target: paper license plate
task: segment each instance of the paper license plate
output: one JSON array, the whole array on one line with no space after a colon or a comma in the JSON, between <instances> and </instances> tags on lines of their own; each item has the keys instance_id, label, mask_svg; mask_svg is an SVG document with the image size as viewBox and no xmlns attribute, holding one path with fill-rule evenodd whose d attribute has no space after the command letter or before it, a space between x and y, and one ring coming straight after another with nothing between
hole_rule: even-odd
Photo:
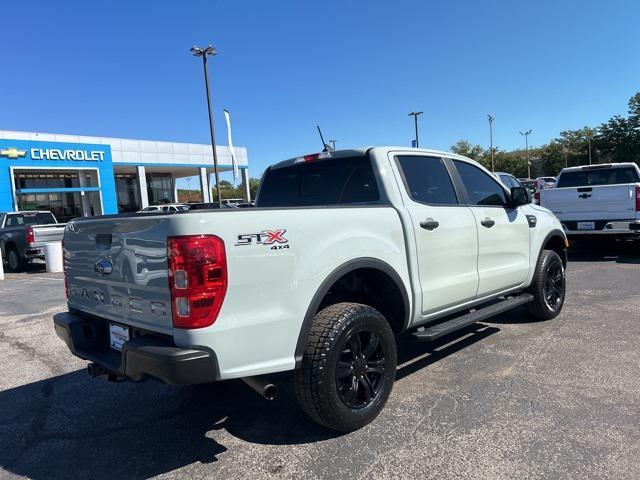
<instances>
[{"instance_id":1,"label":"paper license plate","mask_svg":"<svg viewBox=\"0 0 640 480\"><path fill-rule=\"evenodd\" d=\"M116 350L121 351L124 343L129 340L130 337L128 328L117 324L109 323L110 343L110 347Z\"/></svg>"},{"instance_id":2,"label":"paper license plate","mask_svg":"<svg viewBox=\"0 0 640 480\"><path fill-rule=\"evenodd\" d=\"M592 222L577 222L577 229L580 230L594 230L595 228L595 222L591 221Z\"/></svg>"}]
</instances>

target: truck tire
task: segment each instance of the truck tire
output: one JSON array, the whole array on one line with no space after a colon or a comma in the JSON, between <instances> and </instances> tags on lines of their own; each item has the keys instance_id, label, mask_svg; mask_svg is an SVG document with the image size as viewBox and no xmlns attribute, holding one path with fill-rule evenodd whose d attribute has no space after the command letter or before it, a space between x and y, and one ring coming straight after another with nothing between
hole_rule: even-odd
<instances>
[{"instance_id":1,"label":"truck tire","mask_svg":"<svg viewBox=\"0 0 640 480\"><path fill-rule=\"evenodd\" d=\"M18 251L15 247L11 247L7 249L7 256L8 272L19 272L25 269L25 261L20 256Z\"/></svg>"},{"instance_id":2,"label":"truck tire","mask_svg":"<svg viewBox=\"0 0 640 480\"><path fill-rule=\"evenodd\" d=\"M564 303L566 287L566 282L564 265L559 255L555 252L551 250L543 250L540 255L529 291L534 296L534 300L525 304L525 309L528 315L538 320L548 320L556 317L560 312Z\"/></svg>"},{"instance_id":3,"label":"truck tire","mask_svg":"<svg viewBox=\"0 0 640 480\"><path fill-rule=\"evenodd\" d=\"M339 303L326 307L315 315L301 364L295 375L295 389L298 400L304 412L318 423L330 429L343 432L355 431L374 420L385 405L391 392L395 376L397 357L394 333L385 317L378 311L370 306L356 303Z\"/></svg>"}]
</instances>

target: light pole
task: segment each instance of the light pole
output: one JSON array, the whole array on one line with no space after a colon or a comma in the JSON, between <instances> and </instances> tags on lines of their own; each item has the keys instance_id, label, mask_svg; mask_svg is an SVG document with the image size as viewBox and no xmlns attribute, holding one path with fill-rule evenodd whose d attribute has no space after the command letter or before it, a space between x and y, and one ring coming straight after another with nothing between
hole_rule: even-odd
<instances>
[{"instance_id":1,"label":"light pole","mask_svg":"<svg viewBox=\"0 0 640 480\"><path fill-rule=\"evenodd\" d=\"M194 46L190 49L193 55L197 57L202 57L203 61L204 76L208 110L210 129L211 144L214 163L214 169L216 184L217 199L219 208L222 208L222 202L218 168L217 154L215 141L214 122L212 112L212 106L210 90L208 77L207 58L209 56L213 56L217 54L215 48L210 45L205 48L201 48Z\"/></svg>"},{"instance_id":2,"label":"light pole","mask_svg":"<svg viewBox=\"0 0 640 480\"><path fill-rule=\"evenodd\" d=\"M527 165L528 169L528 178L531 178L531 164L529 158L528 135L533 131L530 129L524 132L520 131L519 133L524 136L525 136L526 152Z\"/></svg>"},{"instance_id":3,"label":"light pole","mask_svg":"<svg viewBox=\"0 0 640 480\"><path fill-rule=\"evenodd\" d=\"M490 147L491 169L493 173L495 170L494 162L494 158L493 139L492 126L494 119L493 115L487 114L489 124L490 132Z\"/></svg>"},{"instance_id":4,"label":"light pole","mask_svg":"<svg viewBox=\"0 0 640 480\"><path fill-rule=\"evenodd\" d=\"M422 114L423 112L421 111L419 112L411 112L407 115L415 117L414 118L415 132L415 148L419 148L418 124L418 116Z\"/></svg>"},{"instance_id":5,"label":"light pole","mask_svg":"<svg viewBox=\"0 0 640 480\"><path fill-rule=\"evenodd\" d=\"M592 165L592 157L591 138L591 132L590 132L586 134L586 136L588 143L588 151L589 165Z\"/></svg>"},{"instance_id":6,"label":"light pole","mask_svg":"<svg viewBox=\"0 0 640 480\"><path fill-rule=\"evenodd\" d=\"M335 150L337 140L333 139L329 140L329 141L332 145L334 152Z\"/></svg>"}]
</instances>

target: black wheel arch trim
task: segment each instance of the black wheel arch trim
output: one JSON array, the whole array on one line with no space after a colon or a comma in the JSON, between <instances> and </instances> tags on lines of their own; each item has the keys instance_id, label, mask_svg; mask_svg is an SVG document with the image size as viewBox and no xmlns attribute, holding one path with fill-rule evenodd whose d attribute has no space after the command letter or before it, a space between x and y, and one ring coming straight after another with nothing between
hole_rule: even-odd
<instances>
[{"instance_id":1,"label":"black wheel arch trim","mask_svg":"<svg viewBox=\"0 0 640 480\"><path fill-rule=\"evenodd\" d=\"M322 301L333 284L345 275L353 271L365 268L376 269L389 276L394 282L400 291L403 299L404 309L404 315L402 331L406 330L408 326L411 312L408 293L400 276L393 267L381 260L367 257L350 260L338 267L329 274L320 285L313 297L303 320L295 350L295 364L297 369L301 366L303 354L306 347L308 335L312 325L313 319Z\"/></svg>"},{"instance_id":2,"label":"black wheel arch trim","mask_svg":"<svg viewBox=\"0 0 640 480\"><path fill-rule=\"evenodd\" d=\"M554 229L547 234L543 241L539 250L538 256L536 262L537 262L540 256L547 245L551 239L555 237L559 237L563 242L563 253L561 256L565 269L568 261L567 250L567 239L566 234L562 231L558 229Z\"/></svg>"}]
</instances>

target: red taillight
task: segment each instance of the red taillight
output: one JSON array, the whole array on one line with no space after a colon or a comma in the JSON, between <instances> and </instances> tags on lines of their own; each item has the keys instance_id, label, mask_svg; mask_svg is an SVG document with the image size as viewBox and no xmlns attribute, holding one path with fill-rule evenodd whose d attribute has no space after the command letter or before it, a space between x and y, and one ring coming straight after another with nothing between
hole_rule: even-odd
<instances>
[{"instance_id":1,"label":"red taillight","mask_svg":"<svg viewBox=\"0 0 640 480\"><path fill-rule=\"evenodd\" d=\"M35 238L33 229L31 226L27 226L25 232L26 230L26 243L31 244L35 243Z\"/></svg>"},{"instance_id":2,"label":"red taillight","mask_svg":"<svg viewBox=\"0 0 640 480\"><path fill-rule=\"evenodd\" d=\"M635 208L637 212L640 212L640 185L636 185L635 190L635 196L636 200L635 204Z\"/></svg>"},{"instance_id":3,"label":"red taillight","mask_svg":"<svg viewBox=\"0 0 640 480\"><path fill-rule=\"evenodd\" d=\"M169 237L167 246L169 281L169 286L171 294L173 318L173 326L179 328L199 328L209 326L215 322L223 302L227 287L227 275L226 254L223 240L213 235L190 235Z\"/></svg>"},{"instance_id":4,"label":"red taillight","mask_svg":"<svg viewBox=\"0 0 640 480\"><path fill-rule=\"evenodd\" d=\"M320 153L304 155L304 156L296 158L295 162L293 163L310 162L331 158L331 153L329 152L320 152Z\"/></svg>"}]
</instances>

